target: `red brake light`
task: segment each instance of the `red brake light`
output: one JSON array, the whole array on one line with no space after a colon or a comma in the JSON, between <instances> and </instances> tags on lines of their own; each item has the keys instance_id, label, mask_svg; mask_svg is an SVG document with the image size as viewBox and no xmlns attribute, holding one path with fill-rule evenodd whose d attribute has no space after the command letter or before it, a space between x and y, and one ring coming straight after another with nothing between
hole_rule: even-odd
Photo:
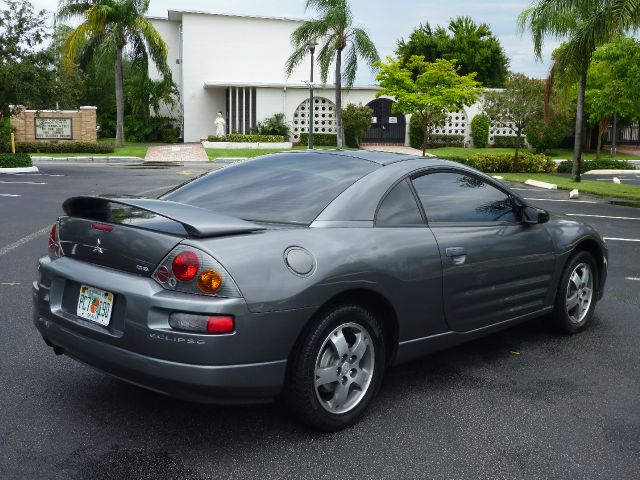
<instances>
[{"instance_id":1,"label":"red brake light","mask_svg":"<svg viewBox=\"0 0 640 480\"><path fill-rule=\"evenodd\" d=\"M60 257L63 255L59 240L58 226L57 222L51 226L50 234L48 240L48 250L50 258L53 259Z\"/></svg>"},{"instance_id":2,"label":"red brake light","mask_svg":"<svg viewBox=\"0 0 640 480\"><path fill-rule=\"evenodd\" d=\"M233 317L229 316L216 316L212 317L208 317L207 322L207 333L217 334L232 333L234 330L234 321Z\"/></svg>"},{"instance_id":3,"label":"red brake light","mask_svg":"<svg viewBox=\"0 0 640 480\"><path fill-rule=\"evenodd\" d=\"M92 228L98 230L107 232L111 232L113 230L113 226L104 224L97 223L93 223L92 226Z\"/></svg>"},{"instance_id":4,"label":"red brake light","mask_svg":"<svg viewBox=\"0 0 640 480\"><path fill-rule=\"evenodd\" d=\"M191 251L183 251L174 258L172 264L172 272L177 279L181 281L188 281L193 279L197 274L199 267L199 262L198 255Z\"/></svg>"}]
</instances>

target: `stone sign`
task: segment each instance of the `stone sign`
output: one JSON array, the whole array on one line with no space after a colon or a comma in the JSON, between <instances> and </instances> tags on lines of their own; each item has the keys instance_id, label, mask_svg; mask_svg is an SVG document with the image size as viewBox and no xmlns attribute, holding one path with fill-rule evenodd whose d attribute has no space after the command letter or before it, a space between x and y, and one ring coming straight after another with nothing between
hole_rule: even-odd
<instances>
[{"instance_id":1,"label":"stone sign","mask_svg":"<svg viewBox=\"0 0 640 480\"><path fill-rule=\"evenodd\" d=\"M67 142L72 141L97 142L96 119L96 107L88 106L81 107L77 110L28 110L21 106L9 106L12 113L10 121L15 133L16 142Z\"/></svg>"},{"instance_id":2,"label":"stone sign","mask_svg":"<svg viewBox=\"0 0 640 480\"><path fill-rule=\"evenodd\" d=\"M35 136L36 140L43 139L51 140L50 139L60 140L63 139L69 140L73 139L72 132L72 118L51 118L37 117L34 119L35 125Z\"/></svg>"}]
</instances>

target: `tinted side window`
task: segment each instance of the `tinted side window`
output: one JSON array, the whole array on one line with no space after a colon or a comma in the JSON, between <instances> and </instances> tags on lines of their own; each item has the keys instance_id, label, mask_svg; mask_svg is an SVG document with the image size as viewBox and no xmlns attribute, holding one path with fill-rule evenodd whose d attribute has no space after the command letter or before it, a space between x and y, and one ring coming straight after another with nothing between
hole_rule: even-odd
<instances>
[{"instance_id":1,"label":"tinted side window","mask_svg":"<svg viewBox=\"0 0 640 480\"><path fill-rule=\"evenodd\" d=\"M376 219L376 226L387 226L418 225L424 223L414 196L407 180L405 180L396 185L388 194L383 201L378 211Z\"/></svg>"},{"instance_id":2,"label":"tinted side window","mask_svg":"<svg viewBox=\"0 0 640 480\"><path fill-rule=\"evenodd\" d=\"M424 175L413 180L414 186L426 212L427 221L431 223L444 222L519 222L519 217L513 209L510 199L506 194L481 180L473 176L449 172L443 172Z\"/></svg>"}]
</instances>

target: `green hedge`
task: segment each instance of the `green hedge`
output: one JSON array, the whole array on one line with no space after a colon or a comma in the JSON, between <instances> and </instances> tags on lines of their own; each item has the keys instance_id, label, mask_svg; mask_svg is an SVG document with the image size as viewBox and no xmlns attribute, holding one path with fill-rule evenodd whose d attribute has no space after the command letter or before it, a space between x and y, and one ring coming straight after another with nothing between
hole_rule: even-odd
<instances>
[{"instance_id":1,"label":"green hedge","mask_svg":"<svg viewBox=\"0 0 640 480\"><path fill-rule=\"evenodd\" d=\"M471 125L471 135L473 140L473 144L475 148L485 148L488 143L490 127L490 121L488 117L484 114L480 114L475 116L472 120Z\"/></svg>"},{"instance_id":2,"label":"green hedge","mask_svg":"<svg viewBox=\"0 0 640 480\"><path fill-rule=\"evenodd\" d=\"M0 168L8 168L31 167L32 163L30 156L26 154L20 153L15 154L9 153L0 153Z\"/></svg>"},{"instance_id":3,"label":"green hedge","mask_svg":"<svg viewBox=\"0 0 640 480\"><path fill-rule=\"evenodd\" d=\"M337 146L337 134L315 133L315 131L313 136L314 140L314 146ZM302 133L300 136L300 145L308 145L308 133Z\"/></svg>"},{"instance_id":4,"label":"green hedge","mask_svg":"<svg viewBox=\"0 0 640 480\"><path fill-rule=\"evenodd\" d=\"M209 135L207 139L210 142L225 142L240 143L244 142L251 143L280 143L285 142L285 137L281 135L270 135L248 134L240 134L235 133L227 135L226 137L218 137L214 135Z\"/></svg>"},{"instance_id":5,"label":"green hedge","mask_svg":"<svg viewBox=\"0 0 640 480\"><path fill-rule=\"evenodd\" d=\"M584 173L590 170L607 169L633 169L636 167L624 160L620 160L602 159L600 160L583 160L581 163L581 173ZM565 160L558 165L557 170L560 173L571 173L573 162L570 160Z\"/></svg>"},{"instance_id":6,"label":"green hedge","mask_svg":"<svg viewBox=\"0 0 640 480\"><path fill-rule=\"evenodd\" d=\"M492 145L497 148L515 148L518 141L518 136L501 136L495 135ZM520 137L520 147L524 147L524 137Z\"/></svg>"},{"instance_id":7,"label":"green hedge","mask_svg":"<svg viewBox=\"0 0 640 480\"><path fill-rule=\"evenodd\" d=\"M71 141L69 142L16 142L16 151L22 153L95 153L100 154L113 153L115 147L113 143L105 142L87 142Z\"/></svg>"},{"instance_id":8,"label":"green hedge","mask_svg":"<svg viewBox=\"0 0 640 480\"><path fill-rule=\"evenodd\" d=\"M176 143L179 141L180 129L175 119L168 117L164 117L158 116L147 119L138 115L127 115L124 119L124 129L125 139L130 142L153 142Z\"/></svg>"},{"instance_id":9,"label":"green hedge","mask_svg":"<svg viewBox=\"0 0 640 480\"><path fill-rule=\"evenodd\" d=\"M5 117L0 117L0 152L11 152L11 146L10 135L12 131L9 118Z\"/></svg>"},{"instance_id":10,"label":"green hedge","mask_svg":"<svg viewBox=\"0 0 640 480\"><path fill-rule=\"evenodd\" d=\"M517 163L513 154L507 153L489 154L476 154L471 156L468 162L463 162L486 173L551 173L555 171L555 164L551 158L541 154L531 154L525 153L520 155Z\"/></svg>"}]
</instances>

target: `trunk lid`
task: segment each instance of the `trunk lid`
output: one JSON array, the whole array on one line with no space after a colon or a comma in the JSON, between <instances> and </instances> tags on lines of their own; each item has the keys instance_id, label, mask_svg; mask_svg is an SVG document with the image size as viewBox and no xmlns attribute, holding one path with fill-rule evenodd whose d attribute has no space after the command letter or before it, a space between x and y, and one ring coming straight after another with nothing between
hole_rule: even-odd
<instances>
[{"instance_id":1,"label":"trunk lid","mask_svg":"<svg viewBox=\"0 0 640 480\"><path fill-rule=\"evenodd\" d=\"M59 218L59 233L60 245L65 256L108 267L144 276L150 276L156 267L173 248L185 238L193 237L198 238L245 233L264 230L262 226L188 205L158 200L124 197L73 197L64 202L63 209L67 215Z\"/></svg>"}]
</instances>

